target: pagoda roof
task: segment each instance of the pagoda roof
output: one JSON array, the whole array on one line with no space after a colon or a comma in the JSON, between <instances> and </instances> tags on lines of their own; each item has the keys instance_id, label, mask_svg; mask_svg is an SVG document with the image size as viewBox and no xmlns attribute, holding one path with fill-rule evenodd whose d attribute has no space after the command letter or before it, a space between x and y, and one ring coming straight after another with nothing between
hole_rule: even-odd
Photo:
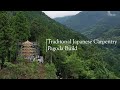
<instances>
[{"instance_id":1,"label":"pagoda roof","mask_svg":"<svg viewBox=\"0 0 120 90\"><path fill-rule=\"evenodd\" d=\"M33 43L27 40L28 41L23 42L22 45L25 46L32 46L33 44Z\"/></svg>"}]
</instances>

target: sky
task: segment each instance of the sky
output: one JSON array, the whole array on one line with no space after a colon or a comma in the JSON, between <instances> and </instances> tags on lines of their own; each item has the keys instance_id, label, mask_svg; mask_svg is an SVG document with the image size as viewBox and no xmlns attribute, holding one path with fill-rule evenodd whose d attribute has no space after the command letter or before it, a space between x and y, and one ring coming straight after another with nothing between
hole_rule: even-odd
<instances>
[{"instance_id":1,"label":"sky","mask_svg":"<svg viewBox=\"0 0 120 90\"><path fill-rule=\"evenodd\" d=\"M81 11L42 11L51 18L62 17L66 16L75 15Z\"/></svg>"}]
</instances>

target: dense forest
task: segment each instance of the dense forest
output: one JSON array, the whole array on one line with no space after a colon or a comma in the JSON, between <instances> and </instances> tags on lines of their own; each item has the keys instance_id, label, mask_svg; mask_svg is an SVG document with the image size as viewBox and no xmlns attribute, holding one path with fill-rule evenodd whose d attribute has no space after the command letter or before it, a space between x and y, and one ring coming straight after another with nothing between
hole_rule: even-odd
<instances>
[{"instance_id":1,"label":"dense forest","mask_svg":"<svg viewBox=\"0 0 120 90\"><path fill-rule=\"evenodd\" d=\"M119 52L119 50L114 52L114 50L119 48L119 46L112 51L112 49L108 49L108 48L95 45L79 45L77 51L54 51L56 52L50 51L46 52L46 39L49 38L56 40L56 39L67 40L71 39L82 40L90 40L87 37L77 32L72 29L70 29L64 25L61 24L50 18L42 12L40 11L0 11L0 63L1 67L0 74L0 78L3 79L8 79L6 78L13 79L56 79L60 78L65 79L116 79L120 78L120 71L119 73L120 67L119 68L120 60L120 54L114 54ZM18 56L18 54L19 48L17 43L27 41L25 40L34 41L35 41L39 43L39 47L44 58L44 64L39 64L38 62L28 63L22 58ZM118 31L116 29L120 29L118 28L117 27L114 31L112 30L108 32L107 31L103 37L105 37L108 33L110 36L106 37L108 38L112 36L110 34L114 32L116 33L112 35L113 39L115 37L114 36L119 39Z\"/></svg>"},{"instance_id":2,"label":"dense forest","mask_svg":"<svg viewBox=\"0 0 120 90\"><path fill-rule=\"evenodd\" d=\"M67 21L61 22L59 21L60 17L59 19L56 18L55 20L67 26L67 27L72 28L72 29L81 33L90 39L94 39L111 40L117 40L117 45L106 45L102 46L102 50L103 48L106 52L109 51L109 59L108 57L104 60L112 66L110 67L114 67L114 68L118 73L119 71L120 57L119 59L120 51L119 53L120 49L120 11L83 11L77 14L78 15L70 16L72 17L66 20Z\"/></svg>"}]
</instances>

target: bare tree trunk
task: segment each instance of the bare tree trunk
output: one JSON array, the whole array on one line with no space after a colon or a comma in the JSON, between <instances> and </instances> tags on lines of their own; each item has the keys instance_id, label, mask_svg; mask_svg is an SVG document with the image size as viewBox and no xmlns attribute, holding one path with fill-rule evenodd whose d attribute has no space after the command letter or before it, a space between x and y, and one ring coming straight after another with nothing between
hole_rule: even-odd
<instances>
[{"instance_id":1,"label":"bare tree trunk","mask_svg":"<svg viewBox=\"0 0 120 90\"><path fill-rule=\"evenodd\" d=\"M3 55L2 53L2 59L1 68L2 70L4 65L5 59Z\"/></svg>"},{"instance_id":2,"label":"bare tree trunk","mask_svg":"<svg viewBox=\"0 0 120 90\"><path fill-rule=\"evenodd\" d=\"M10 50L8 50L8 62L12 61L11 60L10 57L11 59L10 54Z\"/></svg>"},{"instance_id":3,"label":"bare tree trunk","mask_svg":"<svg viewBox=\"0 0 120 90\"><path fill-rule=\"evenodd\" d=\"M50 62L52 65L52 51L51 54L51 58Z\"/></svg>"}]
</instances>

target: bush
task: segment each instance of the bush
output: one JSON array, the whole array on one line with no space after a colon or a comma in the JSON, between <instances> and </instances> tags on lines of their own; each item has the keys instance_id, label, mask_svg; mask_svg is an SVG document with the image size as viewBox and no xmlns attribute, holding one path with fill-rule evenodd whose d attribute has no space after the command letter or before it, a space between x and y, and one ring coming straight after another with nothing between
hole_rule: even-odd
<instances>
[{"instance_id":1,"label":"bush","mask_svg":"<svg viewBox=\"0 0 120 90\"><path fill-rule=\"evenodd\" d=\"M39 67L40 67L40 64L38 62L26 63L24 60L24 63L22 59L22 62L20 62L16 64L14 64L10 62L5 62L6 68L5 67L2 71L1 69L0 75L0 78L3 79L41 79Z\"/></svg>"},{"instance_id":2,"label":"bush","mask_svg":"<svg viewBox=\"0 0 120 90\"><path fill-rule=\"evenodd\" d=\"M46 76L45 74L46 79L57 79L56 73L57 71L54 64L53 63L51 64L47 64L49 63L45 64Z\"/></svg>"}]
</instances>

